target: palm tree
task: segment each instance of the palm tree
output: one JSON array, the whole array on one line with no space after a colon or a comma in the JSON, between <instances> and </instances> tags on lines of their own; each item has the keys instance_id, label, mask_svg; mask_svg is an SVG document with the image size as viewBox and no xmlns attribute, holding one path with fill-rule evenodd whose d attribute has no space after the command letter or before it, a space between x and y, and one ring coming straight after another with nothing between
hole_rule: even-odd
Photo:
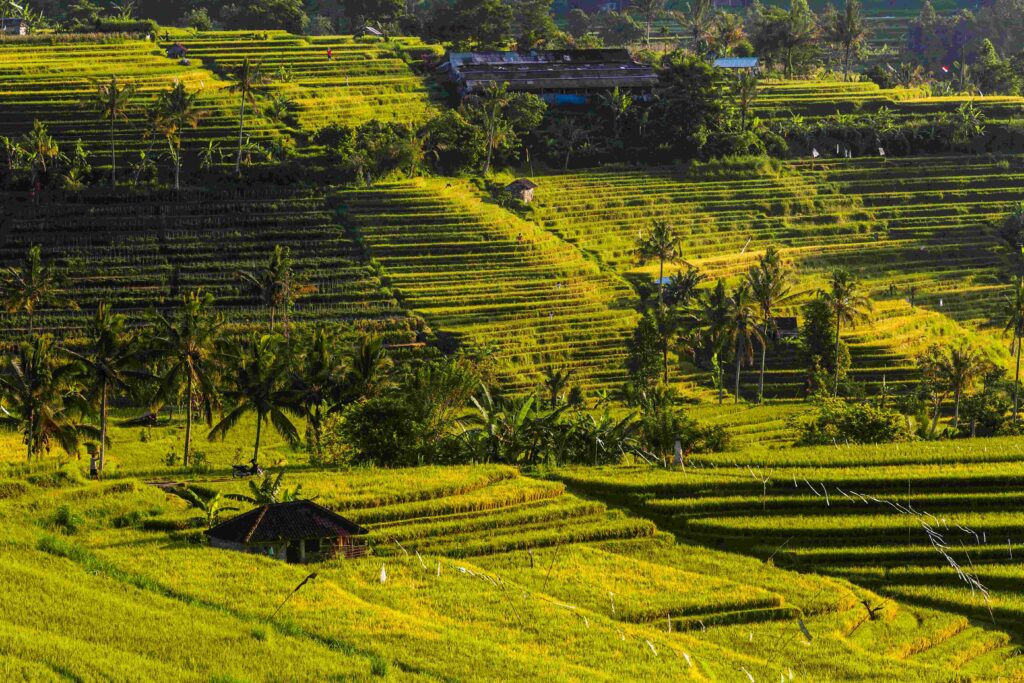
<instances>
[{"instance_id":1,"label":"palm tree","mask_svg":"<svg viewBox=\"0 0 1024 683\"><path fill-rule=\"evenodd\" d=\"M344 401L351 402L374 396L387 386L389 376L393 363L381 338L364 336L358 340L349 359L344 377Z\"/></svg>"},{"instance_id":2,"label":"palm tree","mask_svg":"<svg viewBox=\"0 0 1024 683\"><path fill-rule=\"evenodd\" d=\"M651 41L652 28L655 21L665 12L666 0L634 0L632 7L644 19L645 33L645 44L649 46Z\"/></svg>"},{"instance_id":3,"label":"palm tree","mask_svg":"<svg viewBox=\"0 0 1024 683\"><path fill-rule=\"evenodd\" d=\"M707 39L715 14L714 0L694 0L688 4L685 12L676 11L671 13L680 25L687 28L693 41L692 49L699 54L703 52L702 45L707 43Z\"/></svg>"},{"instance_id":4,"label":"palm tree","mask_svg":"<svg viewBox=\"0 0 1024 683\"><path fill-rule=\"evenodd\" d=\"M636 253L641 265L654 258L659 259L659 276L658 280L659 296L659 302L664 305L664 268L666 263L673 263L679 258L681 251L681 245L680 238L671 225L665 221L656 220L648 233L639 235L636 246Z\"/></svg>"},{"instance_id":5,"label":"palm tree","mask_svg":"<svg viewBox=\"0 0 1024 683\"><path fill-rule=\"evenodd\" d=\"M186 425L183 458L183 465L187 467L190 461L193 414L197 407L201 409L203 418L207 425L212 425L214 408L217 402L215 348L223 323L220 317L212 314L213 296L196 291L183 296L180 307L173 319L158 315L150 346L153 354L157 360L165 364L156 399L157 402L177 400L184 386L186 411Z\"/></svg>"},{"instance_id":6,"label":"palm tree","mask_svg":"<svg viewBox=\"0 0 1024 683\"><path fill-rule=\"evenodd\" d=\"M40 120L35 120L31 131L25 134L22 139L22 145L25 150L33 172L33 182L37 181L39 176L47 172L49 163L60 155L59 146L56 141L49 133L46 126Z\"/></svg>"},{"instance_id":7,"label":"palm tree","mask_svg":"<svg viewBox=\"0 0 1024 683\"><path fill-rule=\"evenodd\" d=\"M953 392L954 398L954 413L953 426L955 430L959 425L959 417L961 400L963 395L988 368L986 358L970 347L962 345L957 347L950 349L949 356L947 380Z\"/></svg>"},{"instance_id":8,"label":"palm tree","mask_svg":"<svg viewBox=\"0 0 1024 683\"><path fill-rule=\"evenodd\" d=\"M544 371L544 377L543 386L547 390L550 407L553 411L557 407L572 375L572 370L557 370L553 368L549 368Z\"/></svg>"},{"instance_id":9,"label":"palm tree","mask_svg":"<svg viewBox=\"0 0 1024 683\"><path fill-rule=\"evenodd\" d=\"M726 337L731 341L735 356L734 402L738 403L740 398L740 382L743 363L752 363L754 343L759 343L763 347L767 344L761 329L762 321L758 319L758 302L752 295L750 284L744 280L730 297L729 316Z\"/></svg>"},{"instance_id":10,"label":"palm tree","mask_svg":"<svg viewBox=\"0 0 1024 683\"><path fill-rule=\"evenodd\" d=\"M779 306L793 297L790 284L792 275L788 268L783 264L778 250L773 246L768 248L756 267L752 267L748 272L747 277L751 295L759 306L759 314L762 321L762 336L765 343L761 343L761 358L759 378L758 403L763 402L766 362L767 340L778 331L776 315Z\"/></svg>"},{"instance_id":11,"label":"palm tree","mask_svg":"<svg viewBox=\"0 0 1024 683\"><path fill-rule=\"evenodd\" d=\"M746 71L740 71L731 82L731 91L740 114L740 121L741 131L747 131L747 123L750 118L750 113L759 93L758 89L759 85L758 77L754 73Z\"/></svg>"},{"instance_id":12,"label":"palm tree","mask_svg":"<svg viewBox=\"0 0 1024 683\"><path fill-rule=\"evenodd\" d=\"M690 266L685 273L681 271L670 277L665 292L666 303L670 306L685 308L689 307L697 294L699 285L706 281L707 277L694 267Z\"/></svg>"},{"instance_id":13,"label":"palm tree","mask_svg":"<svg viewBox=\"0 0 1024 683\"><path fill-rule=\"evenodd\" d=\"M331 410L341 397L345 375L343 365L333 354L327 343L327 335L321 327L315 330L308 349L302 357L297 371L293 373L292 383L296 401L302 408L309 426L309 444L312 449L319 446L324 415Z\"/></svg>"},{"instance_id":14,"label":"palm tree","mask_svg":"<svg viewBox=\"0 0 1024 683\"><path fill-rule=\"evenodd\" d=\"M490 82L481 95L472 99L472 107L483 123L483 129L487 153L483 170L483 176L488 175L492 164L494 151L512 134L512 127L504 116L513 99L506 83Z\"/></svg>"},{"instance_id":15,"label":"palm tree","mask_svg":"<svg viewBox=\"0 0 1024 683\"><path fill-rule=\"evenodd\" d=\"M1012 332L1013 338L1011 346L1011 351L1015 356L1016 371L1015 369L1013 420L1017 421L1019 409L1020 370L1022 338L1024 338L1024 276L1018 279L1011 296L1007 298L1003 306L1001 318L1005 321L1004 332Z\"/></svg>"},{"instance_id":16,"label":"palm tree","mask_svg":"<svg viewBox=\"0 0 1024 683\"><path fill-rule=\"evenodd\" d=\"M24 312L28 318L28 333L33 333L34 317L39 309L46 306L61 305L77 310L78 305L62 296L61 288L63 284L62 278L42 260L41 247L36 244L29 248L25 259L20 267L8 267L0 272L0 294L5 310L9 313Z\"/></svg>"},{"instance_id":17,"label":"palm tree","mask_svg":"<svg viewBox=\"0 0 1024 683\"><path fill-rule=\"evenodd\" d=\"M198 92L189 92L180 80L173 87L159 94L156 104L156 125L167 141L171 155L175 165L175 190L180 190L180 180L182 133L187 128L196 128L207 113L198 108Z\"/></svg>"},{"instance_id":18,"label":"palm tree","mask_svg":"<svg viewBox=\"0 0 1024 683\"><path fill-rule=\"evenodd\" d=\"M847 271L842 269L837 269L831 273L829 290L819 293L828 308L835 322L836 330L834 396L838 395L840 367L839 361L841 328L844 323L853 326L867 320L872 307L870 299L860 293L859 281Z\"/></svg>"},{"instance_id":19,"label":"palm tree","mask_svg":"<svg viewBox=\"0 0 1024 683\"><path fill-rule=\"evenodd\" d=\"M721 361L721 355L726 349L729 339L729 330L733 305L732 299L727 292L724 280L719 279L714 289L703 298L697 311L697 325L701 335L704 347L716 361L717 365L716 369L718 389L718 401L720 405L724 402L724 365Z\"/></svg>"},{"instance_id":20,"label":"palm tree","mask_svg":"<svg viewBox=\"0 0 1024 683\"><path fill-rule=\"evenodd\" d=\"M253 505L260 506L299 500L302 494L302 487L301 483L292 489L284 489L283 484L284 472L279 472L276 476L266 473L259 484L251 480L248 483L250 494L226 494L225 498L249 503Z\"/></svg>"},{"instance_id":21,"label":"palm tree","mask_svg":"<svg viewBox=\"0 0 1024 683\"><path fill-rule=\"evenodd\" d=\"M262 71L262 67L260 63L253 64L247 56L236 71L234 84L229 87L229 92L239 93L240 97L238 146L235 171L237 175L241 175L241 167L243 148L245 141L245 125L246 105L250 103L255 107L257 94L269 82Z\"/></svg>"},{"instance_id":22,"label":"palm tree","mask_svg":"<svg viewBox=\"0 0 1024 683\"><path fill-rule=\"evenodd\" d=\"M213 427L208 436L211 441L219 438L223 440L246 414L254 413L256 417L256 430L252 463L257 465L264 423L269 422L276 432L293 446L297 446L301 441L298 431L287 414L301 415L302 411L285 379L287 375L287 355L283 337L276 335L265 335L260 337L255 336L239 345L227 360L229 368L228 387L224 392L234 403L234 408Z\"/></svg>"},{"instance_id":23,"label":"palm tree","mask_svg":"<svg viewBox=\"0 0 1024 683\"><path fill-rule=\"evenodd\" d=\"M51 338L44 336L34 336L31 341L22 342L13 355L7 359L0 377L0 394L4 399L5 407L0 408L0 423L23 433L28 461L38 457L56 442L70 455L78 450L80 437L86 435L95 438L96 430L77 423L76 418L87 410L86 402L79 392L77 378L83 368L76 363L59 364L56 348Z\"/></svg>"},{"instance_id":24,"label":"palm tree","mask_svg":"<svg viewBox=\"0 0 1024 683\"><path fill-rule=\"evenodd\" d=\"M828 41L841 47L843 51L843 68L844 80L848 80L852 55L856 49L868 39L869 30L863 15L861 3L857 0L846 0L843 12L837 12L834 6L830 5L823 19L823 25L825 36Z\"/></svg>"},{"instance_id":25,"label":"palm tree","mask_svg":"<svg viewBox=\"0 0 1024 683\"><path fill-rule=\"evenodd\" d=\"M116 185L116 155L115 128L118 121L128 121L127 113L131 103L137 91L135 84L129 83L119 86L117 76L111 76L110 83L95 83L96 91L90 103L91 107L99 112L101 121L109 120L110 124L111 178L111 186Z\"/></svg>"},{"instance_id":26,"label":"palm tree","mask_svg":"<svg viewBox=\"0 0 1024 683\"><path fill-rule=\"evenodd\" d=\"M275 330L277 310L283 310L286 337L290 335L289 312L292 304L301 297L316 291L315 285L307 284L300 281L295 272L289 248L277 244L267 266L254 271L239 271L236 276L247 286L270 311L270 332Z\"/></svg>"},{"instance_id":27,"label":"palm tree","mask_svg":"<svg viewBox=\"0 0 1024 683\"><path fill-rule=\"evenodd\" d=\"M65 349L65 353L84 368L89 398L98 402L98 415L100 424L99 453L98 466L94 456L89 469L101 475L104 471L107 440L108 408L111 391L129 392L131 380L143 377L143 373L134 371L139 364L139 355L135 338L127 329L125 316L112 313L109 303L101 302L86 332L86 345L84 351Z\"/></svg>"}]
</instances>

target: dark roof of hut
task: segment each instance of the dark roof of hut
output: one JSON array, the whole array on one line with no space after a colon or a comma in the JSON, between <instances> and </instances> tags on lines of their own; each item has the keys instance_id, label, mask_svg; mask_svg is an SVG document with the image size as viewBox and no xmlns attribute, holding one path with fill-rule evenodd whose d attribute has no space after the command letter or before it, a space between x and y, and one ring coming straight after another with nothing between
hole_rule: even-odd
<instances>
[{"instance_id":1,"label":"dark roof of hut","mask_svg":"<svg viewBox=\"0 0 1024 683\"><path fill-rule=\"evenodd\" d=\"M307 500L263 505L233 518L208 530L207 535L225 541L244 544L253 543L360 535L368 533L366 529L322 506Z\"/></svg>"}]
</instances>

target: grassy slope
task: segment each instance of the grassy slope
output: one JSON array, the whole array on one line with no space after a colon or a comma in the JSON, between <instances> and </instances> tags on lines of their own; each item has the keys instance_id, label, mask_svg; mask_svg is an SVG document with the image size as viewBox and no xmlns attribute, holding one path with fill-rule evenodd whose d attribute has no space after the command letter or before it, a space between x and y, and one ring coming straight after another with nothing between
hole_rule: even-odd
<instances>
[{"instance_id":1,"label":"grassy slope","mask_svg":"<svg viewBox=\"0 0 1024 683\"><path fill-rule=\"evenodd\" d=\"M816 448L781 451L761 449L709 457L684 472L654 472L648 469L566 470L559 475L570 487L607 500L614 500L680 534L682 539L761 557L773 556L776 564L845 578L890 598L960 616L940 629L955 641L947 645L887 646L890 651L922 660L937 659L954 669L961 665L957 657L980 658L964 669L981 675L998 652L1009 652L1007 638L993 632L1002 630L1019 642L1021 572L1018 559L1024 553L1019 512L1021 439L987 439L972 443L952 442L908 446ZM990 600L968 585L928 540L926 526L942 534L951 558L990 591ZM991 633L977 638L959 634L971 624Z\"/></svg>"},{"instance_id":2,"label":"grassy slope","mask_svg":"<svg viewBox=\"0 0 1024 683\"><path fill-rule=\"evenodd\" d=\"M1006 251L989 227L1017 196L1020 172L1017 159L994 160L972 157L934 157L914 159L863 159L789 163L776 172L765 166L753 167L730 178L729 172L695 179L672 169L601 171L556 174L541 178L535 221L626 276L647 278L656 273L656 263L638 269L632 255L637 233L656 218L669 220L682 232L684 258L710 276L732 279L744 272L769 245L777 245L799 273L798 290L808 295L820 287L829 269L842 265L861 277L876 306L872 323L847 334L854 354L854 378L879 383L884 375L890 385L912 376L912 358L935 338L966 337L998 361L1009 362L1004 341L985 327L994 312L1010 272ZM797 395L803 378L782 353L768 377L771 395ZM756 381L755 373L747 373L748 393ZM916 308L908 303L913 290Z\"/></svg>"},{"instance_id":3,"label":"grassy slope","mask_svg":"<svg viewBox=\"0 0 1024 683\"><path fill-rule=\"evenodd\" d=\"M317 567L318 577L272 617L273 609L308 572L305 568L204 547L195 532L145 531L151 520L186 520L193 515L157 489L131 480L84 485L45 476L19 492L6 487L0 510L14 524L5 528L0 572L11 589L0 600L0 671L29 677L33 671L118 678L134 668L142 678L273 680L389 679L506 680L511 676L560 680L735 680L749 672L760 681L788 672L803 680L888 680L909 674L922 681L948 680L948 669L927 657L911 657L920 638L936 649L953 636L965 639L997 665L983 634L939 613L890 601L879 621L865 624L859 599L880 599L841 580L794 574L753 559L671 543L641 519L625 530L617 524L625 518L566 494L558 484L522 479L509 467L481 467L290 474L290 484L374 527L375 559L330 562ZM589 508L590 525L553 518L524 533L519 514L555 504ZM60 505L80 519L73 533L53 521ZM795 617L799 616L814 636L812 647L804 644ZM240 482L204 483L225 490L241 490ZM571 541L568 545L545 549L545 538ZM874 643L883 633L890 648L881 652ZM568 528L589 533L565 540ZM459 533L449 531L449 520L459 520ZM381 563L390 577L380 584Z\"/></svg>"},{"instance_id":4,"label":"grassy slope","mask_svg":"<svg viewBox=\"0 0 1024 683\"><path fill-rule=\"evenodd\" d=\"M573 383L587 389L606 388L623 378L624 341L636 318L628 303L632 292L623 279L607 274L570 245L495 205L463 181L417 180L344 193L355 228L368 244L370 255L384 265L386 282L392 287L405 307L424 316L437 332L454 335L460 342L479 349L492 349L499 376L514 389L532 388L547 368L570 368L574 374Z\"/></svg>"}]
</instances>

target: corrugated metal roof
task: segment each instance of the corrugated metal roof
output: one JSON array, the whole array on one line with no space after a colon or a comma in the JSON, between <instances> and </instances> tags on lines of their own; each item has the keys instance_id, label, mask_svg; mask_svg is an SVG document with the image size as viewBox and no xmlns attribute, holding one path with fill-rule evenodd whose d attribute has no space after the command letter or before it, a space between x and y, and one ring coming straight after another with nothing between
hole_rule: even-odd
<instances>
[{"instance_id":1,"label":"corrugated metal roof","mask_svg":"<svg viewBox=\"0 0 1024 683\"><path fill-rule=\"evenodd\" d=\"M719 58L714 61L714 66L718 68L749 69L759 67L759 59L756 57L744 57L742 58Z\"/></svg>"}]
</instances>

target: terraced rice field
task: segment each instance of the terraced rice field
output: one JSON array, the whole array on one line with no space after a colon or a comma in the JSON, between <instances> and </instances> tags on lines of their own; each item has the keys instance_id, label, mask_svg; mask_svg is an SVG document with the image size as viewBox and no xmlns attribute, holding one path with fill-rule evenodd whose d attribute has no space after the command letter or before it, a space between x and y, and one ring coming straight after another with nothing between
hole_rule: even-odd
<instances>
[{"instance_id":1,"label":"terraced rice field","mask_svg":"<svg viewBox=\"0 0 1024 683\"><path fill-rule=\"evenodd\" d=\"M870 81L829 81L765 79L760 83L754 109L763 119L787 119L795 115L800 116L809 121L836 114L870 113L886 107L895 121L940 114L951 111L961 104L970 102L983 111L990 122L1004 122L1018 118L1024 113L1024 98L1013 96L975 96L959 95L944 97L931 97L926 90L917 87L885 89Z\"/></svg>"},{"instance_id":2,"label":"terraced rice field","mask_svg":"<svg viewBox=\"0 0 1024 683\"><path fill-rule=\"evenodd\" d=\"M3 591L0 630L4 634L0 670L10 677L91 676L200 679L235 672L253 681L293 678L506 680L511 675L554 680L764 680L793 675L794 680L947 681L954 670L965 678L1021 674L1005 632L972 625L965 618L890 599L841 579L799 574L749 557L678 543L648 521L569 494L561 483L528 479L506 466L474 466L408 470L288 473L289 485L302 484L306 494L370 527L371 554L363 559L330 561L316 566L316 577L280 606L310 568L207 547L188 510L162 490L130 478L85 485L40 469L14 486L10 471L0 474L0 513L17 524L5 526L0 570L12 590ZM238 482L193 481L224 492L242 490ZM253 655L281 659L268 669L250 667ZM200 646L176 637L186 627L204 637ZM884 607L870 620L860 601ZM52 520L76 517L73 529ZM112 636L130 623L130 635Z\"/></svg>"},{"instance_id":3,"label":"terraced rice field","mask_svg":"<svg viewBox=\"0 0 1024 683\"><path fill-rule=\"evenodd\" d=\"M657 218L670 220L682 234L684 258L710 276L732 278L745 271L768 246L776 244L801 276L800 290L811 293L821 286L824 273L838 265L849 269L862 279L876 305L872 325L859 327L850 336L857 380L896 383L910 376L909 360L935 337L971 334L988 323L1013 273L1008 251L991 228L1021 196L1020 184L1024 171L1018 158L955 157L839 159L787 163L777 172L762 169L737 179L688 179L684 172L668 169L648 171L620 170L556 174L538 179L536 222L623 275L651 277L654 265L639 268L633 256L636 233ZM775 395L793 395L801 378L787 369L784 351L770 379ZM1007 360L1004 341L988 332L974 336L993 358Z\"/></svg>"},{"instance_id":4,"label":"terraced rice field","mask_svg":"<svg viewBox=\"0 0 1024 683\"><path fill-rule=\"evenodd\" d=\"M368 267L359 247L345 233L319 193L261 192L185 192L178 196L171 194L133 195L131 203L112 203L108 201L46 202L37 205L13 201L6 203L8 219L0 239L0 264L18 264L31 244L41 244L44 259L54 261L65 273L80 311L45 310L36 318L39 325L67 329L80 324L100 300L112 300L120 311L140 315L154 308L174 305L183 293L200 288L215 295L217 305L233 324L266 324L270 314L240 284L236 273L265 266L277 244L290 248L297 275L317 289L297 302L290 318L297 323L339 324L354 330L386 333L395 341L413 341L418 323L407 315ZM24 324L26 320L10 319L13 324Z\"/></svg>"},{"instance_id":5,"label":"terraced rice field","mask_svg":"<svg viewBox=\"0 0 1024 683\"><path fill-rule=\"evenodd\" d=\"M1023 496L1020 439L991 439L976 443L937 443L907 446L852 447L776 450L753 449L744 453L710 456L683 472L655 472L645 469L570 470L560 477L570 488L607 501L615 501L679 534L681 539L765 558L771 556L777 566L841 577L891 599L960 615L949 624L948 644L933 647L955 663L957 655L987 661L991 652L1008 652L1006 639L991 633L980 642L962 632L971 624L1006 632L1019 643L1022 604L1019 598L1024 575L1019 562L1024 553L1024 519L1017 510Z\"/></svg>"},{"instance_id":6,"label":"terraced rice field","mask_svg":"<svg viewBox=\"0 0 1024 683\"><path fill-rule=\"evenodd\" d=\"M533 388L547 368L572 368L574 385L589 390L606 388L624 379L625 339L635 324L636 314L631 307L632 292L625 280L604 272L567 243L483 199L467 182L417 181L377 185L372 189L343 193L354 228L366 241L370 253L385 269L385 283L392 288L404 307L424 317L436 332L495 358L503 385L518 390Z\"/></svg>"},{"instance_id":7,"label":"terraced rice field","mask_svg":"<svg viewBox=\"0 0 1024 683\"><path fill-rule=\"evenodd\" d=\"M110 150L110 125L87 103L94 97L99 83L108 83L114 75L122 83L133 82L139 91L128 112L128 122L117 121L114 133L120 168L137 161L141 151L162 153L166 144L161 140L146 139L147 124L146 109L160 92L181 81L192 91L199 91L199 106L206 114L198 129L183 131L185 149L204 147L211 141L224 145L237 138L238 98L226 90L229 83L195 62L187 67L167 57L156 44L143 40L123 40L110 42L43 42L4 41L0 49L0 135L17 137L31 129L34 119L44 122L65 153L70 153L74 143L80 139L92 156L91 161L95 169L109 168ZM247 119L248 134L254 144L263 144L282 134L282 126L256 112Z\"/></svg>"},{"instance_id":8,"label":"terraced rice field","mask_svg":"<svg viewBox=\"0 0 1024 683\"><path fill-rule=\"evenodd\" d=\"M355 125L371 120L410 122L421 122L433 108L432 99L437 95L422 77L416 75L408 63L439 54L438 49L411 38L398 38L386 43L376 39L356 39L351 36L303 37L280 32L260 33L208 33L181 41L189 50L189 58L202 60L205 66L223 75L229 74L247 58L262 67L263 73L271 79L268 92L272 95L282 96L293 102L298 125L305 130L315 130L332 123ZM333 50L333 59L327 60L327 49Z\"/></svg>"}]
</instances>

